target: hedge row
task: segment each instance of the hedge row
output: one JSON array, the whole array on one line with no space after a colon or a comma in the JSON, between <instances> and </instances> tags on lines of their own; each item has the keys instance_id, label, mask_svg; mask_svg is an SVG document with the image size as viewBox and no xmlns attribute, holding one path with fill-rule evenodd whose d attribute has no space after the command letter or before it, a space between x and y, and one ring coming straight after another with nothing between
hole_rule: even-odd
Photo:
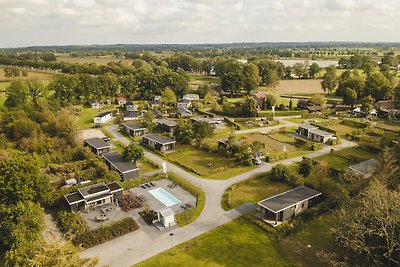
<instances>
[{"instance_id":1,"label":"hedge row","mask_svg":"<svg viewBox=\"0 0 400 267\"><path fill-rule=\"evenodd\" d=\"M241 128L239 124L235 123L233 119L227 118L229 117L224 116L224 120L228 125L233 126L236 130L240 130Z\"/></svg>"},{"instance_id":2,"label":"hedge row","mask_svg":"<svg viewBox=\"0 0 400 267\"><path fill-rule=\"evenodd\" d=\"M360 128L364 128L368 126L365 123L359 122L352 120L345 119L343 120L342 120L341 124L353 127Z\"/></svg>"},{"instance_id":3,"label":"hedge row","mask_svg":"<svg viewBox=\"0 0 400 267\"><path fill-rule=\"evenodd\" d=\"M306 140L302 138L295 137L295 145L307 150L310 150L315 151L321 149L323 145L321 144L323 143L317 143L310 141Z\"/></svg>"},{"instance_id":4,"label":"hedge row","mask_svg":"<svg viewBox=\"0 0 400 267\"><path fill-rule=\"evenodd\" d=\"M139 229L139 226L133 218L127 217L122 220L100 228L91 231L87 231L76 236L72 241L76 245L81 245L86 248L94 246L115 238L119 237L135 230Z\"/></svg>"},{"instance_id":5,"label":"hedge row","mask_svg":"<svg viewBox=\"0 0 400 267\"><path fill-rule=\"evenodd\" d=\"M168 179L170 180L197 198L197 200L196 207L187 210L183 212L176 215L175 217L178 225L181 227L191 223L197 219L200 215L204 207L205 203L205 195L203 191L199 188L190 183L182 178L179 177L172 173L168 173Z\"/></svg>"},{"instance_id":6,"label":"hedge row","mask_svg":"<svg viewBox=\"0 0 400 267\"><path fill-rule=\"evenodd\" d=\"M275 112L275 116L291 116L308 114L309 112L306 110L276 110ZM272 111L262 111L259 113L259 117L271 117L271 119L274 115Z\"/></svg>"}]
</instances>

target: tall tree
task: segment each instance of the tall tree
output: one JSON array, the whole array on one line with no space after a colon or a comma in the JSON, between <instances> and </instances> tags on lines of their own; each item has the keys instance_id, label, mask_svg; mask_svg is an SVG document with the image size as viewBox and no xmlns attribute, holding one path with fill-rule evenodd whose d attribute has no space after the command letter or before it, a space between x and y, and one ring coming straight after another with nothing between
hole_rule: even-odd
<instances>
[{"instance_id":1,"label":"tall tree","mask_svg":"<svg viewBox=\"0 0 400 267\"><path fill-rule=\"evenodd\" d=\"M213 136L214 132L214 130L212 126L207 122L203 121L196 121L198 122L194 122L192 127L193 137L200 145L204 140L206 138Z\"/></svg>"},{"instance_id":2,"label":"tall tree","mask_svg":"<svg viewBox=\"0 0 400 267\"><path fill-rule=\"evenodd\" d=\"M324 92L328 92L328 94L329 94L335 90L338 84L338 81L336 73L336 67L334 66L330 66L326 68L326 70L325 74L324 74L321 82L321 86Z\"/></svg>"},{"instance_id":3,"label":"tall tree","mask_svg":"<svg viewBox=\"0 0 400 267\"><path fill-rule=\"evenodd\" d=\"M309 66L308 73L308 74L311 79L315 79L320 70L320 68L318 64L317 63L313 63Z\"/></svg>"},{"instance_id":4,"label":"tall tree","mask_svg":"<svg viewBox=\"0 0 400 267\"><path fill-rule=\"evenodd\" d=\"M258 68L255 64L251 63L243 65L243 75L244 77L243 82L243 86L246 91L248 95L260 85L261 77L259 76L259 72Z\"/></svg>"},{"instance_id":5,"label":"tall tree","mask_svg":"<svg viewBox=\"0 0 400 267\"><path fill-rule=\"evenodd\" d=\"M169 87L165 87L161 94L161 103L166 106L175 106L177 102L177 98L175 94L171 88Z\"/></svg>"},{"instance_id":6,"label":"tall tree","mask_svg":"<svg viewBox=\"0 0 400 267\"><path fill-rule=\"evenodd\" d=\"M6 90L6 94L7 98L5 102L5 106L9 108L16 107L20 107L24 105L28 102L28 98L29 94L28 89L26 85L27 84L20 80L16 80L15 82L14 80Z\"/></svg>"},{"instance_id":7,"label":"tall tree","mask_svg":"<svg viewBox=\"0 0 400 267\"><path fill-rule=\"evenodd\" d=\"M132 142L124 149L123 154L123 156L126 160L135 162L135 163L139 160L143 159L144 155L144 152L142 147L136 143Z\"/></svg>"}]
</instances>

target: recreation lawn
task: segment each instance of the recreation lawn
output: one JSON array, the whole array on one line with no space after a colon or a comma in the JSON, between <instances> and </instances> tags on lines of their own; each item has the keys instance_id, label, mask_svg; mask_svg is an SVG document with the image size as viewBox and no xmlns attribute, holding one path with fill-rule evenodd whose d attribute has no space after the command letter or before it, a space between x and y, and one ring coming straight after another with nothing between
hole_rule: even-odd
<instances>
[{"instance_id":1,"label":"recreation lawn","mask_svg":"<svg viewBox=\"0 0 400 267\"><path fill-rule=\"evenodd\" d=\"M336 133L336 134L341 137L344 137L349 134L353 134L356 131L360 129L346 125L340 124L336 124L334 125L330 125L326 127L332 130L337 132Z\"/></svg>"},{"instance_id":2,"label":"recreation lawn","mask_svg":"<svg viewBox=\"0 0 400 267\"><path fill-rule=\"evenodd\" d=\"M151 258L134 266L142 267L177 266L191 267L204 266L216 267L219 266L236 266L240 267L245 266L293 266L281 248L277 248L278 244L261 229L244 218L239 218L202 235L186 242Z\"/></svg>"},{"instance_id":3,"label":"recreation lawn","mask_svg":"<svg viewBox=\"0 0 400 267\"><path fill-rule=\"evenodd\" d=\"M231 188L226 191L223 197L221 205L225 210L229 210L236 207L248 202L256 204L259 201L271 196L291 189L291 186L285 183L277 182L271 180L269 174L262 174L255 177L249 179L245 181L232 186Z\"/></svg>"},{"instance_id":4,"label":"recreation lawn","mask_svg":"<svg viewBox=\"0 0 400 267\"><path fill-rule=\"evenodd\" d=\"M78 129L86 129L91 128L94 124L93 120L96 115L107 111L114 111L116 107L115 105L109 105L102 107L104 108L97 109L93 109L89 107L83 107L81 104L80 106L76 106L74 109L74 113L76 113L77 119Z\"/></svg>"},{"instance_id":5,"label":"recreation lawn","mask_svg":"<svg viewBox=\"0 0 400 267\"><path fill-rule=\"evenodd\" d=\"M237 162L233 159L226 158L220 155L213 153L209 153L203 150L190 146L178 145L176 151L172 153L165 155L166 159L198 175L208 179L223 180L240 174L249 171L255 167L249 166L242 166Z\"/></svg>"}]
</instances>

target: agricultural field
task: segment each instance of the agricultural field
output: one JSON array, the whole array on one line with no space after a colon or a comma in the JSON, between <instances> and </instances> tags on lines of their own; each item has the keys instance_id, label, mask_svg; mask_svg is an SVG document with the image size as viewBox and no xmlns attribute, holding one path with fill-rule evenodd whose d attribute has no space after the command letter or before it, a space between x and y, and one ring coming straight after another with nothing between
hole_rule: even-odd
<instances>
[{"instance_id":1,"label":"agricultural field","mask_svg":"<svg viewBox=\"0 0 400 267\"><path fill-rule=\"evenodd\" d=\"M181 266L191 267L204 266L230 266L234 267L249 266L292 266L292 264L288 259L283 250L277 247L278 244L260 228L244 218L239 218L235 220L206 233L153 257L135 266L140 267Z\"/></svg>"},{"instance_id":2,"label":"agricultural field","mask_svg":"<svg viewBox=\"0 0 400 267\"><path fill-rule=\"evenodd\" d=\"M4 74L4 68L0 68L0 82L7 82L16 79L29 79L46 80L50 80L53 78L54 74L49 73L45 72L35 71L28 70L28 76L26 77L19 77L15 78L5 77Z\"/></svg>"},{"instance_id":3,"label":"agricultural field","mask_svg":"<svg viewBox=\"0 0 400 267\"><path fill-rule=\"evenodd\" d=\"M178 145L175 152L166 155L167 160L175 163L196 174L205 178L210 179L221 180L230 178L241 173L249 171L255 167L249 166L242 166L237 162L233 159L226 158L217 154L213 153L209 153L203 150L198 149L191 146Z\"/></svg>"},{"instance_id":4,"label":"agricultural field","mask_svg":"<svg viewBox=\"0 0 400 267\"><path fill-rule=\"evenodd\" d=\"M288 190L292 188L288 184L271 180L269 175L262 174L243 182L235 185L223 195L222 206L225 210L229 210L248 202L255 204L259 201L274 195Z\"/></svg>"},{"instance_id":5,"label":"agricultural field","mask_svg":"<svg viewBox=\"0 0 400 267\"><path fill-rule=\"evenodd\" d=\"M126 63L126 64L130 65L132 64L132 60L127 59L123 59L110 56L94 57L71 57L67 56L63 55L65 56L57 56L57 62L74 63L82 64L89 63L95 63L99 65L106 65L110 62L117 62L121 61Z\"/></svg>"}]
</instances>

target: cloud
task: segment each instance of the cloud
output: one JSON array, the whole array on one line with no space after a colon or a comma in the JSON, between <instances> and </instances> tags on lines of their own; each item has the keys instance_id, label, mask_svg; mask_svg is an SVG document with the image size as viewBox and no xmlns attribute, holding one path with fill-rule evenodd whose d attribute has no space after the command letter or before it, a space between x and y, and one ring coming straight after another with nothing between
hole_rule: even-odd
<instances>
[{"instance_id":1,"label":"cloud","mask_svg":"<svg viewBox=\"0 0 400 267\"><path fill-rule=\"evenodd\" d=\"M2 12L0 19L0 29L4 37L0 41L0 47L52 44L135 43L198 43L254 41L309 41L319 40L388 41L400 41L396 34L400 24L400 2L395 0L327 0L200 0L42 0L0 0L0 8Z\"/></svg>"}]
</instances>

